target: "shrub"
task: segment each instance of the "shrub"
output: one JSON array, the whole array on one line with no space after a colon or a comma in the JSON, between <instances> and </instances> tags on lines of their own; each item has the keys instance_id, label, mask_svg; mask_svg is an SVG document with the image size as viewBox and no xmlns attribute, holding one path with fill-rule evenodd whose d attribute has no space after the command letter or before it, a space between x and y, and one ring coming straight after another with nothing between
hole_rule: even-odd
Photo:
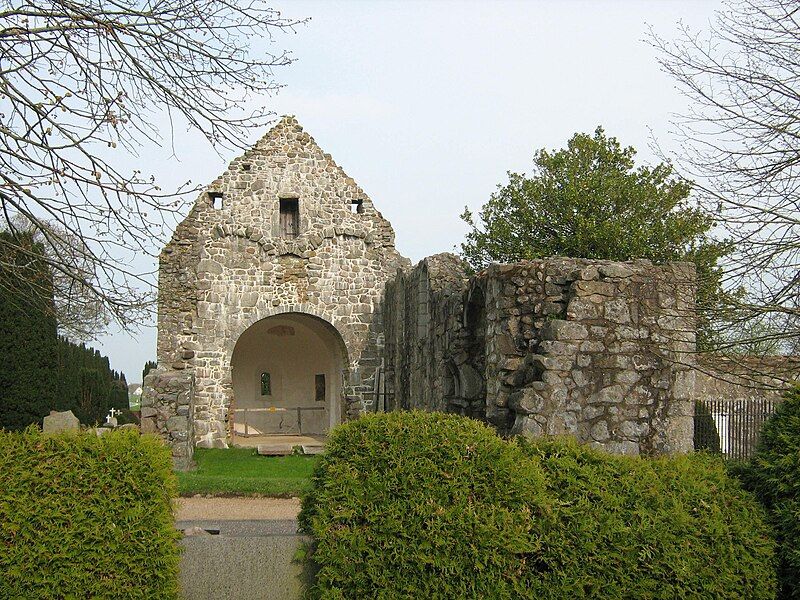
<instances>
[{"instance_id":1,"label":"shrub","mask_svg":"<svg viewBox=\"0 0 800 600\"><path fill-rule=\"evenodd\" d=\"M450 415L410 412L370 416L336 428L312 479L312 491L304 498L300 525L315 538L311 554L319 570L312 596L327 598L643 598L772 598L774 591L773 543L759 504L725 473L721 459L708 455L647 459L612 456L563 439L504 442L490 429L470 419Z\"/></svg>"},{"instance_id":2,"label":"shrub","mask_svg":"<svg viewBox=\"0 0 800 600\"><path fill-rule=\"evenodd\" d=\"M758 446L751 462L746 469L740 469L739 475L765 506L776 533L778 544L778 575L780 591L778 598L800 598L800 387L796 387L787 394L775 413L763 426Z\"/></svg>"},{"instance_id":3,"label":"shrub","mask_svg":"<svg viewBox=\"0 0 800 600\"><path fill-rule=\"evenodd\" d=\"M175 490L169 453L158 440L132 432L115 432L99 437L92 433L44 435L32 427L22 433L0 433L0 578L3 598L65 597L70 598L177 598L178 534L174 527L170 502Z\"/></svg>"},{"instance_id":4,"label":"shrub","mask_svg":"<svg viewBox=\"0 0 800 600\"><path fill-rule=\"evenodd\" d=\"M302 528L314 536L313 558L319 567L315 592L321 598L518 598L525 594L519 574L526 568L527 557L539 550L530 530L551 509L544 504L544 482L540 471L533 469L517 447L502 441L491 429L471 419L438 413L405 412L367 416L334 429L312 479L313 490L304 497L300 520Z\"/></svg>"},{"instance_id":5,"label":"shrub","mask_svg":"<svg viewBox=\"0 0 800 600\"><path fill-rule=\"evenodd\" d=\"M522 443L524 451L543 469L554 508L555 527L536 530L542 549L528 585L533 599L590 597L627 598L773 598L775 589L774 546L760 506L733 478L727 477L722 459L706 454L645 459L610 455L566 439L545 439Z\"/></svg>"}]
</instances>

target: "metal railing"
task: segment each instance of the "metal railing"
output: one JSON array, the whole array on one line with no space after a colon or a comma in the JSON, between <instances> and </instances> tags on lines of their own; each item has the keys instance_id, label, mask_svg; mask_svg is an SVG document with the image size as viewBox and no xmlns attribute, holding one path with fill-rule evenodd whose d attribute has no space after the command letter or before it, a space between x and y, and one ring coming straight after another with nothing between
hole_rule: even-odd
<instances>
[{"instance_id":1,"label":"metal railing","mask_svg":"<svg viewBox=\"0 0 800 600\"><path fill-rule=\"evenodd\" d=\"M695 404L694 425L694 450L704 450L721 454L729 459L742 460L750 458L755 450L763 424L775 411L781 399L716 399L699 401Z\"/></svg>"},{"instance_id":2,"label":"metal railing","mask_svg":"<svg viewBox=\"0 0 800 600\"><path fill-rule=\"evenodd\" d=\"M325 411L325 406L313 406L311 407L294 407L290 408L274 407L244 408L235 409L232 411L234 414L238 413L243 415L243 419L234 418L234 435L238 435L244 437L250 437L250 424L248 420L248 416L253 413L285 413L297 411L297 425L298 433L303 433L302 428L302 412L307 411ZM244 425L244 434L236 433L235 426L238 422ZM264 432L259 432L252 435L264 435Z\"/></svg>"}]
</instances>

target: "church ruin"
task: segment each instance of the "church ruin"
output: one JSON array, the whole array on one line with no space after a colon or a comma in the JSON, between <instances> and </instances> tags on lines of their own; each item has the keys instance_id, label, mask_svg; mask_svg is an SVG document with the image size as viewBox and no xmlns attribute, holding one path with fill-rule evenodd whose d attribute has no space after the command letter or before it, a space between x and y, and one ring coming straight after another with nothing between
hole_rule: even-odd
<instances>
[{"instance_id":1,"label":"church ruin","mask_svg":"<svg viewBox=\"0 0 800 600\"><path fill-rule=\"evenodd\" d=\"M194 447L226 447L238 437L273 434L323 435L333 426L367 411L421 408L462 413L491 423L503 434L569 434L617 453L654 454L691 450L694 373L693 267L685 264L655 266L646 261L623 263L556 258L493 266L471 277L461 259L449 254L431 256L414 267L395 250L393 229L362 189L315 142L292 117L286 117L203 191L160 255L158 319L158 367L145 378L142 402L142 430L161 434L171 445L176 466L187 465Z\"/></svg>"}]
</instances>

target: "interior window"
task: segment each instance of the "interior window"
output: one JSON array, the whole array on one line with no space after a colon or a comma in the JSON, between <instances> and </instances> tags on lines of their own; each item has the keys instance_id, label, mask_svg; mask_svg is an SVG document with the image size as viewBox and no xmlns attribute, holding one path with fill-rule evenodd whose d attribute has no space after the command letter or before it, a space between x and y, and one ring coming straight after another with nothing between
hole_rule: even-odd
<instances>
[{"instance_id":1,"label":"interior window","mask_svg":"<svg viewBox=\"0 0 800 600\"><path fill-rule=\"evenodd\" d=\"M271 380L269 372L261 372L261 396L271 396Z\"/></svg>"}]
</instances>

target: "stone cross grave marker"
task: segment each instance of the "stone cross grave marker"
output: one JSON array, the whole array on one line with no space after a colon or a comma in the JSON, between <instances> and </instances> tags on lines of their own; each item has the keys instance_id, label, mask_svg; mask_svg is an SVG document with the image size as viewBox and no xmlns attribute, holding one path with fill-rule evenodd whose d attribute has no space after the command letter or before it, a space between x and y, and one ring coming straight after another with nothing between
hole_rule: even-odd
<instances>
[{"instance_id":1,"label":"stone cross grave marker","mask_svg":"<svg viewBox=\"0 0 800 600\"><path fill-rule=\"evenodd\" d=\"M122 411L113 408L109 411L109 415L106 418L106 422L104 426L113 427L117 427L118 423L117 420L116 415L121 414Z\"/></svg>"}]
</instances>

